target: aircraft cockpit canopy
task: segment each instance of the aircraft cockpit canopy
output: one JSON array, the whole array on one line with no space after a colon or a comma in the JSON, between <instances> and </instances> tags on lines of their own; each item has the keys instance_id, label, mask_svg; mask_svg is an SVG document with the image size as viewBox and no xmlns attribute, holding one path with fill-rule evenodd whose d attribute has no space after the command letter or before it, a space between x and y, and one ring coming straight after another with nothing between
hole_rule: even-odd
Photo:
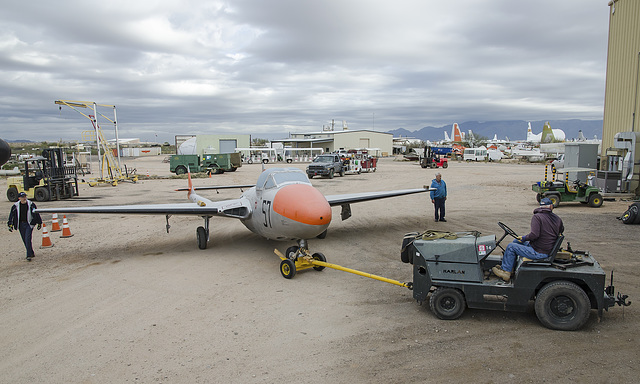
<instances>
[{"instance_id":1,"label":"aircraft cockpit canopy","mask_svg":"<svg viewBox=\"0 0 640 384\"><path fill-rule=\"evenodd\" d=\"M273 168L265 171L259 176L256 186L256 188L263 189L267 189L291 183L303 183L308 184L310 183L306 173L299 169L295 168Z\"/></svg>"}]
</instances>

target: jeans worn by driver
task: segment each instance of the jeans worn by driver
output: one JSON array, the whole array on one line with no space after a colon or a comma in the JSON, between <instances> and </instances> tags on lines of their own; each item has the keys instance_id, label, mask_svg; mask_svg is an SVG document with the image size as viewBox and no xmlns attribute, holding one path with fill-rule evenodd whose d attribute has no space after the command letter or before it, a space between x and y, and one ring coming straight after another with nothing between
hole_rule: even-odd
<instances>
[{"instance_id":1,"label":"jeans worn by driver","mask_svg":"<svg viewBox=\"0 0 640 384\"><path fill-rule=\"evenodd\" d=\"M516 239L506 247L502 261L501 269L507 272L512 272L517 256L524 257L534 260L543 259L549 256L546 254L540 253L536 251L530 246L529 241L521 242Z\"/></svg>"}]
</instances>

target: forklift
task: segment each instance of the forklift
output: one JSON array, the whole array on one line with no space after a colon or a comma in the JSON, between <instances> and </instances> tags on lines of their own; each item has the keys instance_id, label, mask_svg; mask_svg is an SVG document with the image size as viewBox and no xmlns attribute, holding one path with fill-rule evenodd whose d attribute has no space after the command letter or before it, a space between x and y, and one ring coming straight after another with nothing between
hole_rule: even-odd
<instances>
[{"instance_id":1,"label":"forklift","mask_svg":"<svg viewBox=\"0 0 640 384\"><path fill-rule=\"evenodd\" d=\"M42 150L42 155L25 160L23 175L7 178L7 199L12 202L18 201L18 193L25 192L28 198L33 199L39 202L71 198L78 195L78 185L76 169L74 165L68 165L64 164L64 155L63 148L50 148Z\"/></svg>"},{"instance_id":2,"label":"forklift","mask_svg":"<svg viewBox=\"0 0 640 384\"><path fill-rule=\"evenodd\" d=\"M446 157L436 154L434 150L432 149L430 145L425 145L423 153L420 157L420 164L422 168L448 168L448 160Z\"/></svg>"}]
</instances>

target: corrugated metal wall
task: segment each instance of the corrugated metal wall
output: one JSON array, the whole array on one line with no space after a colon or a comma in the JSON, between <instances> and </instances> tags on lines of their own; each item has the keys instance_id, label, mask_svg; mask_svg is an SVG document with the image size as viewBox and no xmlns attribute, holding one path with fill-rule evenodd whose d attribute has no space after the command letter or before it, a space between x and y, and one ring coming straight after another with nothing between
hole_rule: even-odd
<instances>
[{"instance_id":1,"label":"corrugated metal wall","mask_svg":"<svg viewBox=\"0 0 640 384\"><path fill-rule=\"evenodd\" d=\"M639 71L640 59L640 0L615 0L609 2L609 31L605 99L603 122L603 141L600 152L604 156L606 149L613 146L613 137L617 132L630 131L640 131L640 75ZM606 164L606 161L600 163Z\"/></svg>"}]
</instances>

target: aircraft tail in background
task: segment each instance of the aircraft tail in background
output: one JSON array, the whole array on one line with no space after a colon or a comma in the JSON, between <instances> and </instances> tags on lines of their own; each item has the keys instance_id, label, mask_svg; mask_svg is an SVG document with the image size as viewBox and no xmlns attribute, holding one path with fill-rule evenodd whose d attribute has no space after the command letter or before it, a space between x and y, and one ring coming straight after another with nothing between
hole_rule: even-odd
<instances>
[{"instance_id":1,"label":"aircraft tail in background","mask_svg":"<svg viewBox=\"0 0 640 384\"><path fill-rule=\"evenodd\" d=\"M454 142L461 142L464 140L464 136L461 132L459 127L457 123L454 123L452 129L452 137Z\"/></svg>"},{"instance_id":2,"label":"aircraft tail in background","mask_svg":"<svg viewBox=\"0 0 640 384\"><path fill-rule=\"evenodd\" d=\"M543 143L551 143L555 141L555 138L554 133L550 126L549 122L546 122L543 127L542 134L540 142Z\"/></svg>"},{"instance_id":3,"label":"aircraft tail in background","mask_svg":"<svg viewBox=\"0 0 640 384\"><path fill-rule=\"evenodd\" d=\"M451 142L451 140L449 136L445 130L444 135L444 141L447 142Z\"/></svg>"}]
</instances>

